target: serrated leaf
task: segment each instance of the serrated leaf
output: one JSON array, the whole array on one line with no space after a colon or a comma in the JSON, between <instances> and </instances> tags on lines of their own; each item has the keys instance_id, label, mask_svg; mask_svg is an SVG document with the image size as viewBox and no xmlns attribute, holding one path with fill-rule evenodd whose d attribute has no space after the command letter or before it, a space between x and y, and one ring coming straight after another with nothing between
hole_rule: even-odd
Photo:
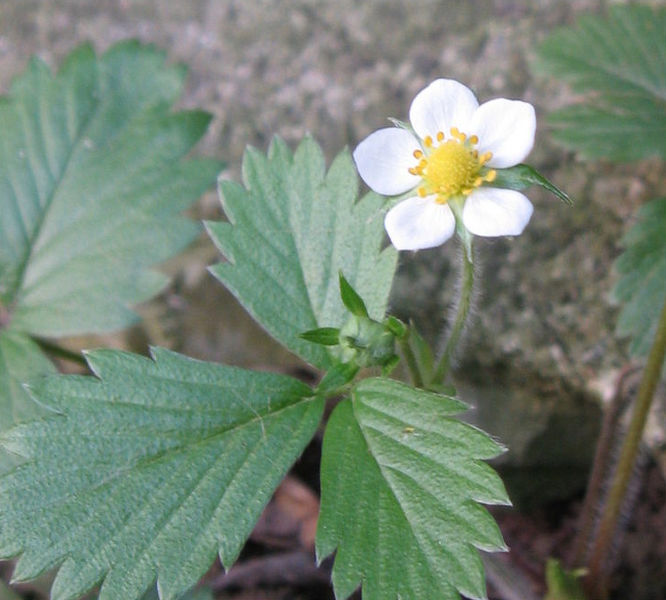
<instances>
[{"instance_id":1,"label":"serrated leaf","mask_svg":"<svg viewBox=\"0 0 666 600\"><path fill-rule=\"evenodd\" d=\"M9 96L0 100L0 211L0 303L12 312L12 327L38 336L56 336L105 331L124 327L137 319L130 306L150 298L166 284L166 277L147 268L168 258L192 240L199 228L179 214L212 183L220 164L207 160L180 161L204 132L211 116L199 111L170 113L170 105L177 100L183 86L184 68L166 66L164 53L135 42L118 43L98 59L89 45L83 45L68 55L56 77L40 59L33 59L24 74L14 81Z\"/></svg>"},{"instance_id":2,"label":"serrated leaf","mask_svg":"<svg viewBox=\"0 0 666 600\"><path fill-rule=\"evenodd\" d=\"M43 353L37 344L24 334L10 330L0 330L0 433L20 422L28 421L44 414L44 410L30 398L22 383L28 379L55 372L54 366ZM0 475L17 464L17 458L0 451Z\"/></svg>"},{"instance_id":3,"label":"serrated leaf","mask_svg":"<svg viewBox=\"0 0 666 600\"><path fill-rule=\"evenodd\" d=\"M361 582L364 600L420 600L424 598L459 599L458 591L472 598L485 598L483 566L475 548L493 551L506 549L499 530L488 511L478 504L509 504L501 479L483 460L497 456L502 450L489 436L453 417L467 407L463 403L451 398L413 388L392 379L364 379L353 392L351 400L340 402L327 424L322 457L322 503L317 534L317 554L320 559L337 549L333 573L333 582L337 599L347 598Z\"/></svg>"},{"instance_id":4,"label":"serrated leaf","mask_svg":"<svg viewBox=\"0 0 666 600\"><path fill-rule=\"evenodd\" d=\"M23 382L30 378L55 372L54 366L43 353L37 344L24 334L11 330L0 330L0 433L14 424L32 419L43 414L43 410L31 399L23 386Z\"/></svg>"},{"instance_id":5,"label":"serrated leaf","mask_svg":"<svg viewBox=\"0 0 666 600\"><path fill-rule=\"evenodd\" d=\"M210 588L202 587L197 587L187 592L178 598L178 600L214 600L212 591ZM141 600L159 600L157 589L152 589L145 594Z\"/></svg>"},{"instance_id":6,"label":"serrated leaf","mask_svg":"<svg viewBox=\"0 0 666 600\"><path fill-rule=\"evenodd\" d=\"M0 479L0 557L20 556L13 576L20 580L35 577L45 570L61 565L52 590L52 599L75 599L101 580L100 600L136 600L156 579L161 599L173 599L197 582L218 553L225 567L232 564L277 484L314 434L323 410L323 400L312 397L311 388L292 378L196 361L163 349L154 349L153 360L123 352L100 349L86 356L97 377L56 376L34 383L31 390L36 399L56 411L42 420L20 425L0 436L5 449L24 457L26 462Z\"/></svg>"},{"instance_id":7,"label":"serrated leaf","mask_svg":"<svg viewBox=\"0 0 666 600\"><path fill-rule=\"evenodd\" d=\"M618 161L636 160L655 155L666 157L666 45L663 40L666 29L666 8L630 4L625 6L610 6L607 17L587 16L580 19L576 27L567 27L549 36L540 49L538 67L540 71L559 77L571 83L574 90L585 94L583 103L554 112L549 118L554 128L553 136L567 146L590 158L606 157Z\"/></svg>"},{"instance_id":8,"label":"serrated leaf","mask_svg":"<svg viewBox=\"0 0 666 600\"><path fill-rule=\"evenodd\" d=\"M617 334L621 336L631 336L630 353L635 356L644 356L648 354L655 336L660 313L666 301L666 197L650 201L638 211L637 222L623 238L624 252L616 261L615 268L621 276L613 291L614 298L625 304L618 319Z\"/></svg>"},{"instance_id":9,"label":"serrated leaf","mask_svg":"<svg viewBox=\"0 0 666 600\"><path fill-rule=\"evenodd\" d=\"M246 152L243 163L244 187L229 181L220 181L220 192L224 209L230 223L207 223L211 237L228 261L214 266L210 270L235 295L254 318L277 340L310 363L323 368L332 365L327 349L307 342L298 336L303 332L321 327L341 327L348 317L340 297L336 274L341 270L364 300L370 316L378 320L384 316L398 253L391 247L379 250L384 236L382 198L372 192L357 202L358 177L349 153L345 151L337 157L327 173L320 147L310 138L306 138L293 155L281 139L274 139L267 157L252 148Z\"/></svg>"}]
</instances>

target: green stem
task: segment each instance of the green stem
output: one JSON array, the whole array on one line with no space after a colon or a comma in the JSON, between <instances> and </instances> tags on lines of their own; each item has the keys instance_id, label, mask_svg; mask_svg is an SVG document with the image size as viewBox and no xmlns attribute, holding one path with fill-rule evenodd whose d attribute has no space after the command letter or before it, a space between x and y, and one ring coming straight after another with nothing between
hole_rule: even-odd
<instances>
[{"instance_id":1,"label":"green stem","mask_svg":"<svg viewBox=\"0 0 666 600\"><path fill-rule=\"evenodd\" d=\"M399 344L407 366L410 376L413 385L418 388L423 388L424 384L416 357L409 342L409 336L407 336L400 340Z\"/></svg>"},{"instance_id":2,"label":"green stem","mask_svg":"<svg viewBox=\"0 0 666 600\"><path fill-rule=\"evenodd\" d=\"M634 467L641 439L656 387L660 379L666 353L666 302L662 310L654 341L647 360L630 423L623 444L606 503L601 516L597 536L590 555L587 580L593 598L604 597L604 564L611 545L625 495Z\"/></svg>"},{"instance_id":3,"label":"green stem","mask_svg":"<svg viewBox=\"0 0 666 600\"><path fill-rule=\"evenodd\" d=\"M433 378L433 383L439 384L443 383L449 371L454 352L457 346L465 326L471 305L473 287L474 271L472 260L471 241L464 245L462 254L463 258L463 268L461 282L460 299L458 305L456 317L449 337Z\"/></svg>"}]
</instances>

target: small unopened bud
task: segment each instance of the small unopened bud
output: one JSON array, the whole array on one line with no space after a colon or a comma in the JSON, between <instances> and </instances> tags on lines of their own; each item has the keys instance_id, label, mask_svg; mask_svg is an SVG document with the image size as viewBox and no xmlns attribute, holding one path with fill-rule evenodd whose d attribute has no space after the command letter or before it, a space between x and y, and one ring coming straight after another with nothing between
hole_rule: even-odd
<instances>
[{"instance_id":1,"label":"small unopened bud","mask_svg":"<svg viewBox=\"0 0 666 600\"><path fill-rule=\"evenodd\" d=\"M367 317L352 316L349 320L340 330L340 357L343 362L352 362L361 367L384 366L394 360L395 352L395 336L384 324L373 320Z\"/></svg>"}]
</instances>

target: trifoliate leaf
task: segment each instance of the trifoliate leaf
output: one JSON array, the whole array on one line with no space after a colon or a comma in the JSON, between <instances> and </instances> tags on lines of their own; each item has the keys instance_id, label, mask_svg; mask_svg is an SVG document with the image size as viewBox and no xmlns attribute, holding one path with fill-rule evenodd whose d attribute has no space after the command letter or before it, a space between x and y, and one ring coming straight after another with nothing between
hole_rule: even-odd
<instances>
[{"instance_id":1,"label":"trifoliate leaf","mask_svg":"<svg viewBox=\"0 0 666 600\"><path fill-rule=\"evenodd\" d=\"M4 448L25 458L24 464L0 478L0 557L20 556L13 576L19 580L33 578L49 568L60 567L53 586L52 599L74 599L101 581L100 600L136 600L156 580L161 599L173 599L196 583L218 553L225 567L232 564L277 484L314 434L324 408L307 385L286 376L255 372L202 362L156 348L151 359L117 351L103 350L89 353L87 359L97 377L55 376L34 383L31 391L37 400L54 410L47 418L18 426L0 436Z\"/></svg>"},{"instance_id":2,"label":"trifoliate leaf","mask_svg":"<svg viewBox=\"0 0 666 600\"><path fill-rule=\"evenodd\" d=\"M163 53L134 41L116 45L98 59L89 45L83 45L68 55L56 77L40 59L33 59L24 74L15 79L8 97L0 99L0 210L0 304L12 312L12 328L41 336L58 336L117 329L137 320L130 306L150 298L166 284L166 277L147 268L168 258L192 240L198 226L179 215L212 183L220 165L210 160L181 161L204 132L211 117L201 111L171 112L170 107L177 99L183 86L184 68L166 66Z\"/></svg>"},{"instance_id":3,"label":"trifoliate leaf","mask_svg":"<svg viewBox=\"0 0 666 600\"><path fill-rule=\"evenodd\" d=\"M282 140L274 139L267 157L252 148L247 151L243 163L244 187L229 181L220 181L220 194L229 223L207 223L209 233L228 261L210 268L212 272L239 300L249 312L267 331L288 348L309 362L323 368L331 366L331 359L326 348L307 342L298 336L303 332L321 327L341 327L349 316L342 303L336 275L341 270L364 301L371 318L380 319L384 316L398 253L391 247L379 250L384 236L382 198L372 192L357 202L358 180L353 163L347 150L340 154L326 173L321 148L310 138L306 138L293 155Z\"/></svg>"},{"instance_id":4,"label":"trifoliate leaf","mask_svg":"<svg viewBox=\"0 0 666 600\"><path fill-rule=\"evenodd\" d=\"M582 103L554 112L549 119L554 128L553 136L568 147L589 158L604 157L618 161L636 160L655 155L666 157L666 56L664 38L666 27L666 8L630 4L623 6L610 6L607 17L587 16L580 19L576 27L567 27L549 36L540 49L539 70L570 82L574 90L585 95Z\"/></svg>"},{"instance_id":5,"label":"trifoliate leaf","mask_svg":"<svg viewBox=\"0 0 666 600\"><path fill-rule=\"evenodd\" d=\"M483 460L497 456L502 449L484 433L454 418L467 407L455 399L416 389L392 380L378 378L362 380L354 390L351 399L337 405L327 426L322 457L322 503L317 535L317 553L320 560L337 549L332 578L337 599L347 598L362 582L364 600L420 600L427 598L458 600L458 591L472 598L485 598L484 570L476 548L493 551L506 549L499 530L487 510L478 504L509 504L501 479Z\"/></svg>"},{"instance_id":6,"label":"trifoliate leaf","mask_svg":"<svg viewBox=\"0 0 666 600\"><path fill-rule=\"evenodd\" d=\"M666 300L666 198L661 198L644 205L638 212L638 221L622 239L626 250L616 261L615 267L621 276L613 291L614 298L625 304L619 316L617 327L618 336L632 336L630 351L633 356L644 356L648 354L654 339L660 314Z\"/></svg>"}]
</instances>

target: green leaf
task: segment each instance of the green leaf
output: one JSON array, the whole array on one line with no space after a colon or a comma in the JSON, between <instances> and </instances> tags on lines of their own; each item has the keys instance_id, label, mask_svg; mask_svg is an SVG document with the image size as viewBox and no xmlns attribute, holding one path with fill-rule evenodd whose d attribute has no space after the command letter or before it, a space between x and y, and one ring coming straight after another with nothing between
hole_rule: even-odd
<instances>
[{"instance_id":1,"label":"green leaf","mask_svg":"<svg viewBox=\"0 0 666 600\"><path fill-rule=\"evenodd\" d=\"M354 289L345 278L341 271L339 274L339 286L341 299L344 305L351 314L360 317L368 317L368 311L362 298Z\"/></svg>"},{"instance_id":2,"label":"green leaf","mask_svg":"<svg viewBox=\"0 0 666 600\"><path fill-rule=\"evenodd\" d=\"M24 334L16 332L11 330L0 330L0 434L15 424L33 419L43 415L45 411L30 397L23 385L24 381L42 375L55 373L55 369L53 365L42 352L38 345ZM14 466L20 461L6 453L0 452L0 475Z\"/></svg>"},{"instance_id":3,"label":"green leaf","mask_svg":"<svg viewBox=\"0 0 666 600\"><path fill-rule=\"evenodd\" d=\"M492 186L495 187L517 190L522 190L532 185L538 185L552 193L565 203L571 206L573 202L567 194L556 186L531 166L524 164L520 164L509 168L496 170L496 179L492 182Z\"/></svg>"},{"instance_id":4,"label":"green leaf","mask_svg":"<svg viewBox=\"0 0 666 600\"><path fill-rule=\"evenodd\" d=\"M666 300L666 197L647 202L638 212L637 222L624 236L623 241L626 251L616 260L615 267L621 276L613 291L614 298L625 304L618 319L617 334L621 336L631 336L630 353L635 356L643 356L647 355L654 339L660 314Z\"/></svg>"},{"instance_id":5,"label":"green leaf","mask_svg":"<svg viewBox=\"0 0 666 600\"><path fill-rule=\"evenodd\" d=\"M88 363L98 377L56 376L35 382L31 390L35 398L55 411L45 419L17 426L0 437L6 449L25 458L25 463L0 479L0 557L20 556L13 577L18 580L31 578L60 565L51 596L58 600L77 598L101 580L100 600L135 600L157 579L161 599L173 599L196 583L218 553L224 565L230 567L276 486L315 432L323 411L323 401L304 384L286 376L255 372L197 361L162 349L154 349L153 360L123 352L104 350L88 353Z\"/></svg>"},{"instance_id":6,"label":"green leaf","mask_svg":"<svg viewBox=\"0 0 666 600\"><path fill-rule=\"evenodd\" d=\"M583 103L556 111L549 119L554 129L553 136L566 146L589 158L605 157L617 161L637 160L654 155L666 156L666 46L663 41L666 28L666 8L630 4L625 6L610 6L607 17L587 16L580 19L576 27L567 27L549 36L541 47L536 67L539 71L568 81L575 91L584 94Z\"/></svg>"},{"instance_id":7,"label":"green leaf","mask_svg":"<svg viewBox=\"0 0 666 600\"><path fill-rule=\"evenodd\" d=\"M137 316L128 308L157 294L167 282L167 277L147 268L170 257L193 239L199 227L179 214L211 184L221 165L211 160L181 161L204 132L211 116L199 111L170 112L170 106L179 98L185 73L182 67L165 66L164 53L135 42L123 42L97 58L89 44L72 51L55 77L40 59L33 59L24 73L14 81L9 96L0 100L0 212L0 303L12 312L12 328L40 336L56 336L113 330L134 322Z\"/></svg>"},{"instance_id":8,"label":"green leaf","mask_svg":"<svg viewBox=\"0 0 666 600\"><path fill-rule=\"evenodd\" d=\"M178 597L178 600L214 600L212 590L205 587L197 587ZM159 598L158 592L156 588L153 588L143 596L141 600L158 600Z\"/></svg>"},{"instance_id":9,"label":"green leaf","mask_svg":"<svg viewBox=\"0 0 666 600\"><path fill-rule=\"evenodd\" d=\"M9 330L0 330L0 433L14 424L32 419L45 413L36 402L32 400L23 386L23 382L41 375L54 373L55 369L53 365L43 353L37 344L24 334Z\"/></svg>"},{"instance_id":10,"label":"green leaf","mask_svg":"<svg viewBox=\"0 0 666 600\"><path fill-rule=\"evenodd\" d=\"M361 582L364 600L420 600L424 598L457 599L459 592L474 598L485 598L484 567L475 548L493 551L506 549L498 527L480 502L488 504L509 504L501 479L489 466L481 461L498 455L502 450L488 435L452 417L466 408L463 403L451 398L412 388L396 381L378 378L360 381L349 400L340 402L327 425L322 456L322 503L317 535L317 554L320 560L337 549L333 573L333 582L337 599L347 598Z\"/></svg>"},{"instance_id":11,"label":"green leaf","mask_svg":"<svg viewBox=\"0 0 666 600\"><path fill-rule=\"evenodd\" d=\"M392 247L379 250L384 236L382 198L372 192L357 202L358 180L353 163L347 150L340 154L327 172L320 147L310 138L306 138L293 155L282 140L274 139L267 157L252 148L247 151L243 163L244 187L229 181L220 182L220 194L229 223L207 223L209 233L228 261L212 267L211 271L240 301L249 312L268 332L289 349L309 362L323 368L330 367L333 361L325 348L307 342L299 337L300 333L321 327L341 327L348 317L340 297L336 275L341 270L365 301L369 314L376 319L383 319L398 254Z\"/></svg>"}]
</instances>

